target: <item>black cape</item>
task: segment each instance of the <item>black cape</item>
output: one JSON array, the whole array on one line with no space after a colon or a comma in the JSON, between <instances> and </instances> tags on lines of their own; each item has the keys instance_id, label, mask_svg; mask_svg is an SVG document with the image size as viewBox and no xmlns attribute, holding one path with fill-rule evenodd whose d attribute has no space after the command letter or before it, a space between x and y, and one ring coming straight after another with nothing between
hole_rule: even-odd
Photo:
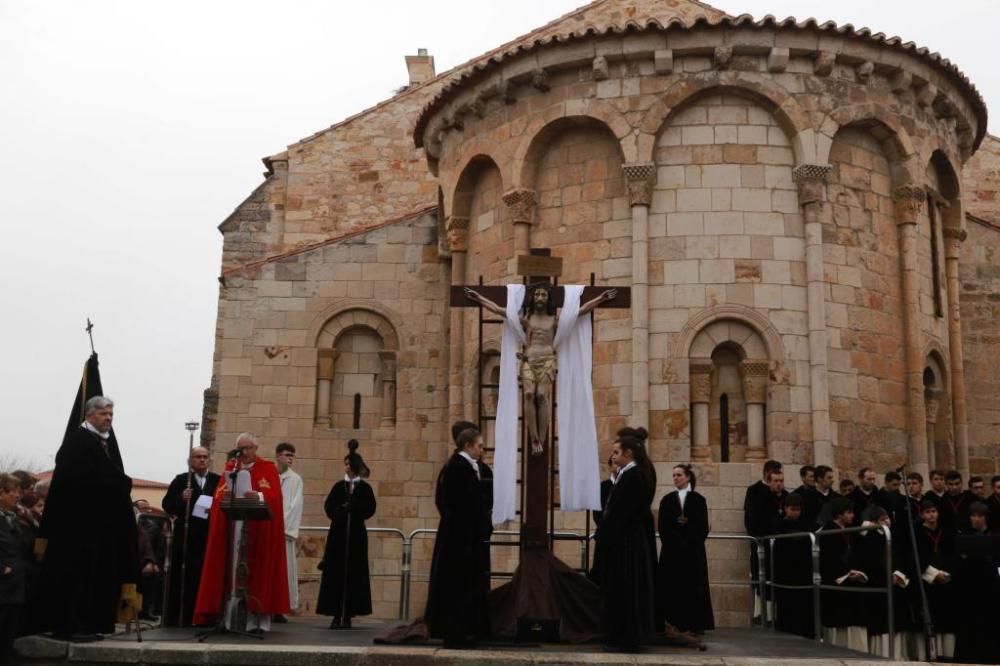
<instances>
[{"instance_id":1,"label":"black cape","mask_svg":"<svg viewBox=\"0 0 1000 666\"><path fill-rule=\"evenodd\" d=\"M659 507L659 532L661 544L656 580L657 586L657 618L659 627L664 620L682 631L703 632L715 628L710 592L705 542L710 529L707 502L703 496L693 490L688 493L682 510L677 491L664 496Z\"/></svg>"},{"instance_id":2,"label":"black cape","mask_svg":"<svg viewBox=\"0 0 1000 666\"><path fill-rule=\"evenodd\" d=\"M607 503L614 485L613 481L609 478L602 481L600 487L601 511L593 511L593 515L595 526L595 532L600 526ZM600 585L601 573L601 554L600 549L594 548L593 562L591 568L587 575L590 580L596 584Z\"/></svg>"},{"instance_id":3,"label":"black cape","mask_svg":"<svg viewBox=\"0 0 1000 666\"><path fill-rule=\"evenodd\" d=\"M909 630L918 627L918 616L914 613L919 602L918 577L912 565L912 558L909 545L902 542L896 532L892 532L891 572L886 567L885 551L886 541L884 535L874 530L857 535L855 543L858 567L869 577L868 586L872 588L884 588L891 580L889 573L898 571L909 579L910 583L905 589L893 584L893 606L894 632ZM888 633L888 613L886 596L881 593L866 595L863 606L864 616L869 635L879 635Z\"/></svg>"},{"instance_id":4,"label":"black cape","mask_svg":"<svg viewBox=\"0 0 1000 666\"><path fill-rule=\"evenodd\" d=\"M174 517L168 606L163 622L169 626L191 626L207 542L209 518L189 518L188 504L181 495L188 485L188 473L181 473L173 479L162 501L162 508ZM191 475L192 498L189 503L192 511L200 495L212 495L219 484L220 475L207 471L203 488L199 487L195 475ZM183 610L183 625L179 621L182 579L184 581ZM187 548L183 547L187 533ZM186 553L186 564L183 558Z\"/></svg>"},{"instance_id":5,"label":"black cape","mask_svg":"<svg viewBox=\"0 0 1000 666\"><path fill-rule=\"evenodd\" d=\"M788 589L777 586L774 591L775 626L780 631L787 632L810 638L815 637L813 609L811 542L806 538L776 540L774 547L774 582L779 585L807 586L811 589ZM791 520L782 518L774 527L774 534L787 534L808 531L801 520Z\"/></svg>"},{"instance_id":6,"label":"black cape","mask_svg":"<svg viewBox=\"0 0 1000 666\"><path fill-rule=\"evenodd\" d=\"M485 466L480 462L480 478L468 460L455 452L438 475L435 499L440 519L432 557L429 589L424 619L432 638L442 638L448 643L462 644L488 636L490 632L488 598L490 587L490 565L488 545L484 545L492 533L488 506L490 498L486 491Z\"/></svg>"},{"instance_id":7,"label":"black cape","mask_svg":"<svg viewBox=\"0 0 1000 666\"><path fill-rule=\"evenodd\" d=\"M820 568L821 578L824 585L836 586L843 589L865 585L847 580L841 583L836 582L851 570L862 570L861 565L857 558L857 553L855 548L856 534L836 534L820 538ZM840 628L854 626L864 626L865 622L863 614L864 603L870 601L867 594L837 590L825 590L821 590L821 622L823 626ZM823 526L823 532L836 531L840 529L836 523L830 522Z\"/></svg>"},{"instance_id":8,"label":"black cape","mask_svg":"<svg viewBox=\"0 0 1000 666\"><path fill-rule=\"evenodd\" d=\"M940 526L935 530L929 530L925 525L919 525L914 528L920 564L925 570L929 565L952 574L952 582L942 583L932 583L922 582L927 595L933 625L935 633L954 633L959 624L958 616L959 604L956 576L957 575L953 533Z\"/></svg>"},{"instance_id":9,"label":"black cape","mask_svg":"<svg viewBox=\"0 0 1000 666\"><path fill-rule=\"evenodd\" d=\"M124 584L136 584L138 577L137 530L130 497L132 481L124 472L117 446L104 448L101 438L80 426L67 439L59 450L39 534L48 541L42 566L41 593L47 628L58 634L87 633L110 633L114 632L118 601Z\"/></svg>"},{"instance_id":10,"label":"black cape","mask_svg":"<svg viewBox=\"0 0 1000 666\"><path fill-rule=\"evenodd\" d=\"M655 490L647 483L638 467L634 467L620 474L610 497L596 536L597 548L601 550L601 618L606 642L630 650L650 641L654 632L655 606L653 591L655 586L654 563L655 543L652 543L650 506Z\"/></svg>"},{"instance_id":11,"label":"black cape","mask_svg":"<svg viewBox=\"0 0 1000 666\"><path fill-rule=\"evenodd\" d=\"M957 538L955 582L960 603L960 619L956 634L955 661L966 663L1000 663L1000 634L997 630L996 602L1000 595L1000 536L969 530Z\"/></svg>"},{"instance_id":12,"label":"black cape","mask_svg":"<svg viewBox=\"0 0 1000 666\"><path fill-rule=\"evenodd\" d=\"M316 609L317 614L333 616L344 619L355 616L371 614L372 610L368 556L368 540L365 521L373 516L376 510L376 500L371 485L361 479L356 482L353 492L349 492L347 481L342 480L334 484L325 501L324 510L331 522L327 537L323 561L323 570Z\"/></svg>"}]
</instances>

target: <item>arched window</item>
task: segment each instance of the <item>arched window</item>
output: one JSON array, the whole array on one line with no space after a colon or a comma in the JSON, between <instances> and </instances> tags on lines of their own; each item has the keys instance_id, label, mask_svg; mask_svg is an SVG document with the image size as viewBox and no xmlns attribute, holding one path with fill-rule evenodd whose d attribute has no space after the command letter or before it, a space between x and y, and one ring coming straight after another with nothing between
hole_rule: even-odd
<instances>
[{"instance_id":1,"label":"arched window","mask_svg":"<svg viewBox=\"0 0 1000 666\"><path fill-rule=\"evenodd\" d=\"M931 266L932 293L935 317L943 317L943 307L941 291L941 271L938 244L937 204L933 196L928 192L927 199L927 204L929 215L929 235Z\"/></svg>"},{"instance_id":2,"label":"arched window","mask_svg":"<svg viewBox=\"0 0 1000 666\"><path fill-rule=\"evenodd\" d=\"M369 310L353 309L336 314L322 328L317 339L318 355L317 378L316 426L332 428L369 429L392 426L395 422L396 400L396 353L398 349L398 338L392 325L382 316Z\"/></svg>"}]
</instances>

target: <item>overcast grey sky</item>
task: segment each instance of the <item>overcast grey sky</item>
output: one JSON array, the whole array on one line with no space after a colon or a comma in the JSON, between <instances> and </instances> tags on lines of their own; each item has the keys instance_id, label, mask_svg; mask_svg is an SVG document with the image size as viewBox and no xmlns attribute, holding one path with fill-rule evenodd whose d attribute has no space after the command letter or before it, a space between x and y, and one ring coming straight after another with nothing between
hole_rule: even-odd
<instances>
[{"instance_id":1,"label":"overcast grey sky","mask_svg":"<svg viewBox=\"0 0 1000 666\"><path fill-rule=\"evenodd\" d=\"M151 2L136 0L0 0L0 218L5 246L0 267L0 346L4 359L0 395L6 435L0 440L0 462L13 456L50 467L89 348L83 326L92 317L105 389L116 401L116 427L129 474L164 481L183 470L188 438L183 423L201 417L201 396L210 381L221 243L216 227L261 180L261 158L390 96L407 78L402 56L427 47L441 72L582 5L581 0L450 0L345 2L232 0ZM732 14L812 16L898 35L940 52L957 63L981 90L990 109L1000 109L1000 78L995 67L995 22L1000 12L993 0L911 1L724 0L713 5Z\"/></svg>"}]
</instances>

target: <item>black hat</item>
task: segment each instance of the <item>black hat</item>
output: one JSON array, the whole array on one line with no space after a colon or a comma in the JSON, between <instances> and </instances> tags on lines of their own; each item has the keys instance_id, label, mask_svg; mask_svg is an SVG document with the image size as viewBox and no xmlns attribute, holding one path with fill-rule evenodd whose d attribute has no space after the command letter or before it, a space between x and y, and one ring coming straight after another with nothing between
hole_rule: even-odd
<instances>
[{"instance_id":1,"label":"black hat","mask_svg":"<svg viewBox=\"0 0 1000 666\"><path fill-rule=\"evenodd\" d=\"M348 443L349 454L345 456L345 460L354 474L363 478L367 478L370 474L370 470L357 450L359 446L359 442L355 439L351 439Z\"/></svg>"}]
</instances>

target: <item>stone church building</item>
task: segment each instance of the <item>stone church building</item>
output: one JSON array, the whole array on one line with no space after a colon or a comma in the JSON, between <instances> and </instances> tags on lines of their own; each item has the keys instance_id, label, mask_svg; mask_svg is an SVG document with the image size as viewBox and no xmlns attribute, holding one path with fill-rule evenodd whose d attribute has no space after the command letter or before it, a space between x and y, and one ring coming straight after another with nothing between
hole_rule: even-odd
<instances>
[{"instance_id":1,"label":"stone church building","mask_svg":"<svg viewBox=\"0 0 1000 666\"><path fill-rule=\"evenodd\" d=\"M882 472L905 463L917 472L940 466L983 475L1000 474L1000 382L991 363L1000 355L1000 140L986 134L987 110L974 85L948 59L900 39L831 23L731 16L695 0L598 0L448 72L436 74L431 55L406 56L410 84L395 96L265 158L266 178L220 227L224 242L212 386L206 393L203 439L220 456L243 430L258 433L266 456L280 440L295 443L307 494L305 525L327 526L321 505L332 483L341 478L347 439L357 438L372 474L379 510L369 525L411 530L437 526L432 482L449 453L449 423L493 413L500 326L480 328L477 309L450 307L451 285L520 283L515 258L539 247L564 260L560 282L630 287L631 308L595 312L593 379L599 438L610 446L615 429L627 424L647 426L663 494L673 462L695 462L716 532L742 533L742 494L768 457L785 461L791 486L801 463L829 464L845 478L864 465ZM371 536L376 614L391 618L399 609L399 539ZM746 578L746 555L732 544L712 544L712 576L719 581ZM746 588L719 586L713 591L720 624L746 621ZM321 535L315 532L300 542L305 607L311 607ZM430 538L416 542L412 615L419 613ZM561 527L581 529L577 515L559 518Z\"/></svg>"}]
</instances>

